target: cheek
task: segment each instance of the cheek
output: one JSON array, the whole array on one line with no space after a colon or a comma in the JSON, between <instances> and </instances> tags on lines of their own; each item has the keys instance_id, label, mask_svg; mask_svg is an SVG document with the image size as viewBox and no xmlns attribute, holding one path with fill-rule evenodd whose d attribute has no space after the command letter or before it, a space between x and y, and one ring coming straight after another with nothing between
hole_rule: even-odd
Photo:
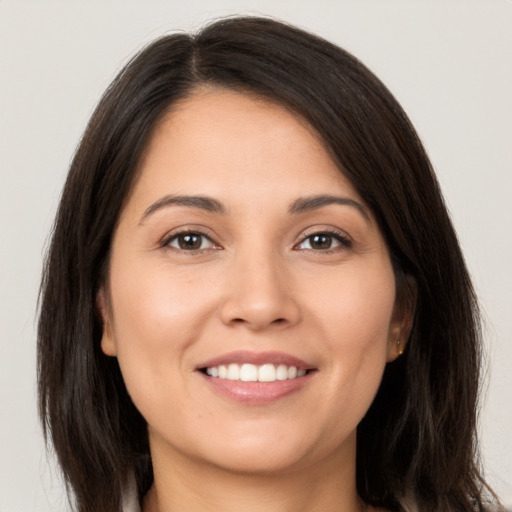
<instances>
[{"instance_id":1,"label":"cheek","mask_svg":"<svg viewBox=\"0 0 512 512\"><path fill-rule=\"evenodd\" d=\"M353 416L361 418L369 407L379 386L386 363L395 297L395 283L393 271L384 260L384 264L368 268L340 274L324 281L324 286L316 288L317 292L311 298L310 304L314 312L312 316L317 319L316 329L319 333L329 357L326 370L331 375L329 393L332 401L358 412ZM323 293L318 293L319 288L323 288Z\"/></svg>"},{"instance_id":2,"label":"cheek","mask_svg":"<svg viewBox=\"0 0 512 512\"><path fill-rule=\"evenodd\" d=\"M395 299L395 281L393 272L388 262L384 259L373 266L355 265L349 270L330 273L321 279L316 279L315 286L310 288L316 293L311 295L310 305L315 311L315 317L319 318L323 327L331 332L331 343L342 346L351 353L357 353L371 349L376 348L376 345L386 344L390 331Z\"/></svg>"},{"instance_id":3,"label":"cheek","mask_svg":"<svg viewBox=\"0 0 512 512\"><path fill-rule=\"evenodd\" d=\"M212 308L211 300L207 295L201 280L192 279L176 270L171 274L165 265L144 265L142 269L138 264L130 264L129 258L125 258L115 266L110 278L112 300L114 337L117 351L117 356L127 388L137 406L141 406L141 413L160 397L165 396L164 390L179 389L177 376L188 369L183 355L187 353L187 349L199 337L204 318Z\"/></svg>"},{"instance_id":4,"label":"cheek","mask_svg":"<svg viewBox=\"0 0 512 512\"><path fill-rule=\"evenodd\" d=\"M208 298L205 294L205 288L200 279L194 279L187 273L174 269L171 273L164 263L156 265L143 265L144 269L137 265L130 265L128 261L124 268L117 266L118 271L111 276L111 286L113 299L115 328L120 346L129 340L135 343L139 342L146 347L162 343L166 346L175 347L177 342L182 339L186 340L193 332L199 318L208 302Z\"/></svg>"}]
</instances>

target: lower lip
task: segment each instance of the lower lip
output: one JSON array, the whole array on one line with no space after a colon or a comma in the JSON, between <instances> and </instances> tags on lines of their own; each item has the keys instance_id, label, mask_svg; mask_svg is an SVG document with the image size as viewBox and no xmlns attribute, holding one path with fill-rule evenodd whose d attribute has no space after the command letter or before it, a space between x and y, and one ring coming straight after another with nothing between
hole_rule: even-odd
<instances>
[{"instance_id":1,"label":"lower lip","mask_svg":"<svg viewBox=\"0 0 512 512\"><path fill-rule=\"evenodd\" d=\"M293 379L269 382L247 382L224 379L209 376L201 372L200 374L214 391L224 397L237 402L257 405L270 404L297 392L303 388L310 380L314 372L309 371L305 376Z\"/></svg>"}]
</instances>

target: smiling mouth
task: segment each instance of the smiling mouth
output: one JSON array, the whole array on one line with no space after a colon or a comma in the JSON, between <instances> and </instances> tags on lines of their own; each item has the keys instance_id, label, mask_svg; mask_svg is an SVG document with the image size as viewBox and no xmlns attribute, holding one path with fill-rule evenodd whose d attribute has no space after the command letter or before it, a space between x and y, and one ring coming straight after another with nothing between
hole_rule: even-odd
<instances>
[{"instance_id":1,"label":"smiling mouth","mask_svg":"<svg viewBox=\"0 0 512 512\"><path fill-rule=\"evenodd\" d=\"M270 382L291 380L303 377L308 373L308 370L291 365L279 364L277 365L269 363L258 365L248 363L240 364L233 363L225 365L211 366L202 369L203 373L214 378L246 382Z\"/></svg>"},{"instance_id":2,"label":"smiling mouth","mask_svg":"<svg viewBox=\"0 0 512 512\"><path fill-rule=\"evenodd\" d=\"M273 403L288 396L295 394L308 385L318 370L314 365L292 355L281 352L270 351L258 352L242 350L227 353L206 361L196 367L198 373L213 392L227 400L249 405L264 405Z\"/></svg>"}]
</instances>

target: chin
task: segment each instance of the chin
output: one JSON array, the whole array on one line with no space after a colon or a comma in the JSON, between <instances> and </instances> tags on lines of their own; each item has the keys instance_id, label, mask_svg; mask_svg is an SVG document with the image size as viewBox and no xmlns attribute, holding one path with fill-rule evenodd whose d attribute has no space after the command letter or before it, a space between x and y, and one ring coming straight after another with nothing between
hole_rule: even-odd
<instances>
[{"instance_id":1,"label":"chin","mask_svg":"<svg viewBox=\"0 0 512 512\"><path fill-rule=\"evenodd\" d=\"M224 452L222 458L216 458L210 462L219 468L232 473L250 475L272 475L285 474L308 464L305 456L301 453L297 453L297 450L279 448L277 451L275 447L264 446L265 448L255 449L235 449L228 452Z\"/></svg>"},{"instance_id":2,"label":"chin","mask_svg":"<svg viewBox=\"0 0 512 512\"><path fill-rule=\"evenodd\" d=\"M355 453L355 435L349 435L347 439L334 439L329 436L321 436L308 438L307 433L301 432L299 428L294 432L287 431L277 435L278 429L274 428L268 436L264 436L261 431L256 435L223 435L221 439L229 440L229 443L219 442L214 445L204 446L203 458L213 465L233 473L252 475L282 475L316 465L349 448L350 454Z\"/></svg>"}]
</instances>

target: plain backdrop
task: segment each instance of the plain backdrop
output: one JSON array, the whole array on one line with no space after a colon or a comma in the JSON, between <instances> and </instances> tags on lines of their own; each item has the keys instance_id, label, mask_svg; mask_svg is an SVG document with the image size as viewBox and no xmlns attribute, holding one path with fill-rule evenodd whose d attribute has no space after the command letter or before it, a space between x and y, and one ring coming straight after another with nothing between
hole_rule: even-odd
<instances>
[{"instance_id":1,"label":"plain backdrop","mask_svg":"<svg viewBox=\"0 0 512 512\"><path fill-rule=\"evenodd\" d=\"M35 331L36 303L42 259L62 185L77 142L98 99L119 68L141 45L169 31L198 29L206 20L234 13L269 14L306 28L339 44L355 54L385 82L405 108L419 132L435 166L486 315L487 381L481 415L482 449L487 476L506 504L512 504L512 17L511 0L415 0L303 1L297 0L137 1L0 1L0 304L1 326L0 353L0 512L68 511L63 486L51 456L47 457L37 418L35 388Z\"/></svg>"}]
</instances>

